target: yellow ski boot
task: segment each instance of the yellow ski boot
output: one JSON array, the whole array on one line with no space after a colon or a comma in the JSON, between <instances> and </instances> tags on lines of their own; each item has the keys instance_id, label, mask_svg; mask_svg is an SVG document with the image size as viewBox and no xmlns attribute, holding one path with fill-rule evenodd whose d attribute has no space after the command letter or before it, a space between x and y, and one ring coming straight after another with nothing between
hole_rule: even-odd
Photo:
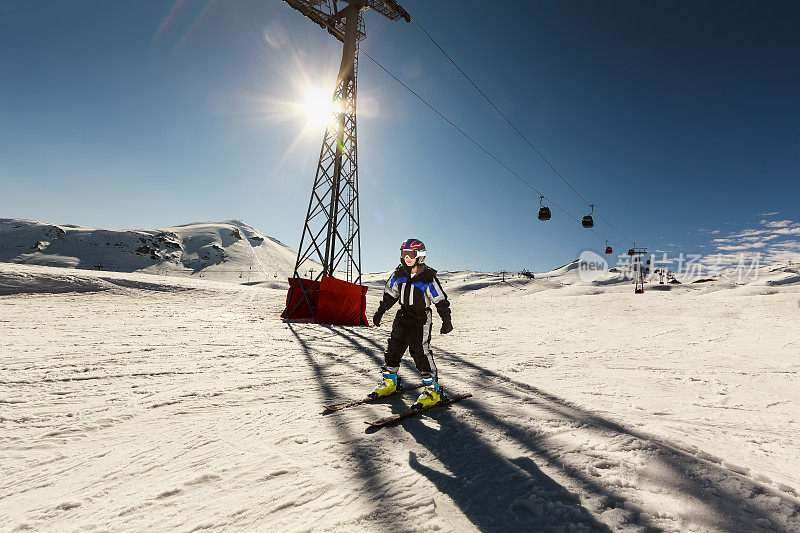
<instances>
[{"instance_id":1,"label":"yellow ski boot","mask_svg":"<svg viewBox=\"0 0 800 533\"><path fill-rule=\"evenodd\" d=\"M375 398L392 394L397 390L398 379L397 372L382 372L383 379L381 382L368 396Z\"/></svg>"},{"instance_id":2,"label":"yellow ski boot","mask_svg":"<svg viewBox=\"0 0 800 533\"><path fill-rule=\"evenodd\" d=\"M425 387L413 406L415 408L421 408L430 406L440 402L442 397L438 381L433 381L429 383L423 381Z\"/></svg>"}]
</instances>

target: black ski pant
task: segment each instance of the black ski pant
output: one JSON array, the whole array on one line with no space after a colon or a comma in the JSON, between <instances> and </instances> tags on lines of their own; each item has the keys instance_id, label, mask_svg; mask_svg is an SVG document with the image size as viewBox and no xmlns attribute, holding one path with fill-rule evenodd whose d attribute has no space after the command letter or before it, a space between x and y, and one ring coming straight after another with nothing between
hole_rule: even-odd
<instances>
[{"instance_id":1,"label":"black ski pant","mask_svg":"<svg viewBox=\"0 0 800 533\"><path fill-rule=\"evenodd\" d=\"M385 357L385 368L395 371L399 368L401 360L407 348L423 378L429 378L438 379L438 371L430 347L432 324L432 310L428 308L422 313L416 310L405 311L401 308L395 317Z\"/></svg>"}]
</instances>

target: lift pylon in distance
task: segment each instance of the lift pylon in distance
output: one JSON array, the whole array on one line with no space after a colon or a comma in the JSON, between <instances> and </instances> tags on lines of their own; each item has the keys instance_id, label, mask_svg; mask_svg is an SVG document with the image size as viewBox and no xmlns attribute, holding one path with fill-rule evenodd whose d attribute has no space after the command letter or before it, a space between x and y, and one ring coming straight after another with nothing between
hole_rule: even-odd
<instances>
[{"instance_id":1,"label":"lift pylon in distance","mask_svg":"<svg viewBox=\"0 0 800 533\"><path fill-rule=\"evenodd\" d=\"M637 248L634 242L634 247L628 251L628 255L632 257L633 275L634 273L635 294L643 294L644 292L645 274L642 258L648 254L646 248ZM649 266L651 260L647 260L647 265Z\"/></svg>"},{"instance_id":2,"label":"lift pylon in distance","mask_svg":"<svg viewBox=\"0 0 800 533\"><path fill-rule=\"evenodd\" d=\"M349 325L368 325L366 317L366 287L361 284L361 257L358 185L356 118L357 67L359 43L365 36L362 12L371 9L392 20L405 19L408 23L411 17L395 0L283 0L289 5L326 30L343 44L342 59L333 96L334 113L325 131L293 275L289 280L286 307L281 315L283 319ZM318 273L307 278L300 275L305 271ZM335 278L337 272L346 280Z\"/></svg>"}]
</instances>

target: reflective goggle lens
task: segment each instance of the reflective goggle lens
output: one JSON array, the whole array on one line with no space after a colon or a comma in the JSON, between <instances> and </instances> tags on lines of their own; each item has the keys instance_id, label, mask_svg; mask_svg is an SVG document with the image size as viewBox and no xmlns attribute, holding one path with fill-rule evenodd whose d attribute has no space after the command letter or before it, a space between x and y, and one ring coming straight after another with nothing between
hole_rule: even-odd
<instances>
[{"instance_id":1,"label":"reflective goggle lens","mask_svg":"<svg viewBox=\"0 0 800 533\"><path fill-rule=\"evenodd\" d=\"M401 258L404 258L408 257L414 259L417 257L417 251L415 250L401 250Z\"/></svg>"}]
</instances>

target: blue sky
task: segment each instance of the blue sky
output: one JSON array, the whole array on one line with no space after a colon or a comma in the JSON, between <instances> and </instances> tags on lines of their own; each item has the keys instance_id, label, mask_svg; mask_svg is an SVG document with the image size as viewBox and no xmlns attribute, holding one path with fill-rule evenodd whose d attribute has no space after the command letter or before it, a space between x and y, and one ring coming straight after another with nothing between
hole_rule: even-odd
<instances>
[{"instance_id":1,"label":"blue sky","mask_svg":"<svg viewBox=\"0 0 800 533\"><path fill-rule=\"evenodd\" d=\"M279 0L87 1L3 0L0 4L0 216L113 228L160 227L202 220L240 219L294 247L298 244L323 132L293 110L309 85L332 90L341 49L327 33ZM406 0L403 4L607 219L637 244L674 253L734 253L759 249L784 260L800 249L800 68L800 7L794 2L665 2L518 1L487 10L488 2ZM537 222L538 197L434 115L364 57L359 64L359 151L363 270L386 270L396 261L399 242L412 235L427 242L430 263L437 268L545 270L576 258L583 249L601 250L605 243L556 211L548 223ZM587 210L581 199L559 180L472 89L415 26L366 13L367 38L362 47L459 124L546 195L580 217ZM631 244L598 219L597 229L624 249Z\"/></svg>"}]
</instances>

